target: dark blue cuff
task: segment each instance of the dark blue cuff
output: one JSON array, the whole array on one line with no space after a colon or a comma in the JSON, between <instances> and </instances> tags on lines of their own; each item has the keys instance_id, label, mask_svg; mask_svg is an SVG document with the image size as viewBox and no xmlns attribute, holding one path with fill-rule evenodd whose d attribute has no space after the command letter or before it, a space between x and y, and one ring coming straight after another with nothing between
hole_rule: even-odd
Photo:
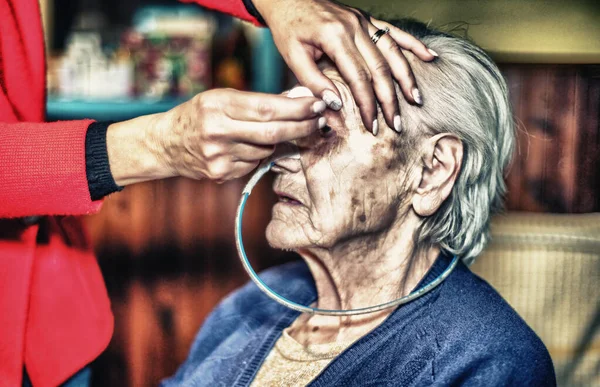
<instances>
[{"instance_id":1,"label":"dark blue cuff","mask_svg":"<svg viewBox=\"0 0 600 387\"><path fill-rule=\"evenodd\" d=\"M250 15L251 15L257 19L262 25L266 25L265 21L256 8L253 3L252 0L242 0L246 9Z\"/></svg>"},{"instance_id":2,"label":"dark blue cuff","mask_svg":"<svg viewBox=\"0 0 600 387\"><path fill-rule=\"evenodd\" d=\"M107 150L106 138L107 128L114 122L94 122L88 128L86 135L85 147L86 161L86 174L90 193L92 201L99 200L108 195L114 192L120 191L124 188L117 185L111 173Z\"/></svg>"}]
</instances>

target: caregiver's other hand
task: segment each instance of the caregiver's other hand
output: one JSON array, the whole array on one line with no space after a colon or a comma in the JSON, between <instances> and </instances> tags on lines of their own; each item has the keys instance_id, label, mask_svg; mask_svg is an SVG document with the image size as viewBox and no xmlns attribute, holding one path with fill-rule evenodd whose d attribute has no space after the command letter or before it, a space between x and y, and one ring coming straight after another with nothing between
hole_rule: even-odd
<instances>
[{"instance_id":1,"label":"caregiver's other hand","mask_svg":"<svg viewBox=\"0 0 600 387\"><path fill-rule=\"evenodd\" d=\"M229 89L217 89L204 92L167 112L138 118L109 126L107 133L107 147L111 172L117 184L123 185L175 176L183 176L197 179L206 178L220 182L243 176L253 170L261 160L272 154L276 144L305 137L326 125L326 119L320 115L326 108L325 103L316 97L291 99L284 96L240 91Z\"/></svg>"},{"instance_id":2,"label":"caregiver's other hand","mask_svg":"<svg viewBox=\"0 0 600 387\"><path fill-rule=\"evenodd\" d=\"M333 110L339 110L341 103L339 92L331 81L321 73L316 64L317 60L324 54L334 61L341 74L350 87L353 95L360 110L362 119L367 129L373 131L377 114L376 97L382 107L386 122L389 127L400 130L399 108L392 77L398 82L408 102L421 104L416 82L408 62L400 48L409 50L422 60L431 62L436 56L420 41L411 35L391 25L373 18L369 19L360 10L327 0L253 0L253 3L271 30L276 44L284 59L302 85L308 87L316 95L321 96ZM387 26L391 32L382 37L375 46L370 37L379 29Z\"/></svg>"}]
</instances>

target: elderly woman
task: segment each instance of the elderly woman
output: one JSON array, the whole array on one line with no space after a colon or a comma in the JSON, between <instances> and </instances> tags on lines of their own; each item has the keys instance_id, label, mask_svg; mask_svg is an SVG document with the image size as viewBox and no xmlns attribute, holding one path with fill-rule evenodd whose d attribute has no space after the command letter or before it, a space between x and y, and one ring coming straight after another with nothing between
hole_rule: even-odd
<instances>
[{"instance_id":1,"label":"elderly woman","mask_svg":"<svg viewBox=\"0 0 600 387\"><path fill-rule=\"evenodd\" d=\"M466 40L435 31L415 21L396 21L391 23L416 36L440 55L433 64L424 65L408 54L425 103L422 107L401 102L402 120L400 134L386 126L380 112L379 135L366 134L349 88L332 64L322 63L344 98L343 111L326 113L330 130L327 135L314 135L296 142L300 157L281 158L276 163L274 189L279 197L266 232L269 243L276 248L295 250L304 260L277 267L261 275L263 282L287 298L323 309L355 309L381 304L421 289L444 272L455 255L462 260L441 285L411 302L398 307L369 314L339 317L299 313L270 300L252 282L223 301L206 321L192 347L188 360L165 385L284 386L314 386L513 385L546 386L555 384L553 366L544 344L492 287L469 271L466 265L478 255L487 243L490 214L500 207L504 192L503 173L514 147L513 123L505 83L497 67L481 49ZM387 35L378 44L390 44Z\"/></svg>"}]
</instances>

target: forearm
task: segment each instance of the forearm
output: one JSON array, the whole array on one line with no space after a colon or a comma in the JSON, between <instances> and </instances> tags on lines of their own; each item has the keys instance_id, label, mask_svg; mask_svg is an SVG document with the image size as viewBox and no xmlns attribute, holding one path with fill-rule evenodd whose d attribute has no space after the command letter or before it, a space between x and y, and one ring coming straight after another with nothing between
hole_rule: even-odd
<instances>
[{"instance_id":1,"label":"forearm","mask_svg":"<svg viewBox=\"0 0 600 387\"><path fill-rule=\"evenodd\" d=\"M145 116L110 125L106 133L106 156L112 177L118 186L122 186L147 181L179 176L195 179L208 179L216 181L223 181L244 176L256 167L259 162L272 154L276 144L307 137L326 124L326 119L319 116L325 109L325 104L315 98L290 99L283 96L244 92L228 89L216 89L204 92L164 113Z\"/></svg>"},{"instance_id":2,"label":"forearm","mask_svg":"<svg viewBox=\"0 0 600 387\"><path fill-rule=\"evenodd\" d=\"M75 215L92 213L99 209L100 202L91 201L86 176L85 141L86 131L92 121L87 120L49 123L0 123L0 218L6 218L36 215Z\"/></svg>"}]
</instances>

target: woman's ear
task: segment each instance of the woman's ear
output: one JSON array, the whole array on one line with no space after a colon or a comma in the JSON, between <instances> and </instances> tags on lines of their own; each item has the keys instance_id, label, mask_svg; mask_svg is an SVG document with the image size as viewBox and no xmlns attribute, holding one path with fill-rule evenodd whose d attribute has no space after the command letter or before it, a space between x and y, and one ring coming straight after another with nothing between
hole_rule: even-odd
<instances>
[{"instance_id":1,"label":"woman's ear","mask_svg":"<svg viewBox=\"0 0 600 387\"><path fill-rule=\"evenodd\" d=\"M463 145L461 141L457 136L447 133L443 133L434 136L425 141L422 156L422 165L420 171L420 177L417 178L418 186L414 192L412 200L412 206L415 212L420 216L429 216L435 213L444 201L450 194L461 168L463 155Z\"/></svg>"}]
</instances>

